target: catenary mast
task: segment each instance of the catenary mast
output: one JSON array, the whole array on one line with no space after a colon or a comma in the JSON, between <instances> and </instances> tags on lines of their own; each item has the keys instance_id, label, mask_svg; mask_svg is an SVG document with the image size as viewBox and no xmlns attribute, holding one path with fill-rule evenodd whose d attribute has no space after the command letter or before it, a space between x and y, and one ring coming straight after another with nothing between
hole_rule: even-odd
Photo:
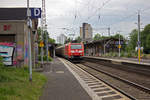
<instances>
[{"instance_id":1,"label":"catenary mast","mask_svg":"<svg viewBox=\"0 0 150 100\"><path fill-rule=\"evenodd\" d=\"M45 0L42 0L42 15L41 24L42 30L41 34L43 34L41 36L43 37L41 38L43 42L44 37L43 39L44 33L45 31L46 33L46 48L47 62L48 60L48 35L47 30L46 17L46 13ZM44 54L43 47L41 47L41 61L43 65L43 56Z\"/></svg>"}]
</instances>

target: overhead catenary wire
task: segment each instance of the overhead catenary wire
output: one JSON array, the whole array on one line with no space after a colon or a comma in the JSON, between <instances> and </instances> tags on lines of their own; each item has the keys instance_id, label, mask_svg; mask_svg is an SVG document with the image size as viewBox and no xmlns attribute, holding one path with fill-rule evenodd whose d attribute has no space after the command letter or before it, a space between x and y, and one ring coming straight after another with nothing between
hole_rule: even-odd
<instances>
[{"instance_id":1,"label":"overhead catenary wire","mask_svg":"<svg viewBox=\"0 0 150 100\"><path fill-rule=\"evenodd\" d=\"M119 21L115 23L109 24L109 26L111 26L118 23L122 22L129 19L130 18L137 15L138 13L139 12L134 12L136 13L131 14L127 16L126 16ZM140 9L141 13L147 12L145 11L150 10L150 7L148 7L142 10L141 11Z\"/></svg>"},{"instance_id":2,"label":"overhead catenary wire","mask_svg":"<svg viewBox=\"0 0 150 100\"><path fill-rule=\"evenodd\" d=\"M104 6L110 2L112 0L108 0L104 2L103 2L102 6L98 8L95 12L96 16L98 16L98 22L99 21L98 23L95 19L94 25L96 22L97 24L100 22L101 16L101 11L104 7ZM88 17L87 22L89 20L93 17L95 16L91 15L92 16ZM110 30L110 27L106 28L104 29ZM98 15L96 13L99 11ZM110 31L108 33L110 36ZM94 13L93 12L93 14L94 14Z\"/></svg>"},{"instance_id":3,"label":"overhead catenary wire","mask_svg":"<svg viewBox=\"0 0 150 100\"><path fill-rule=\"evenodd\" d=\"M123 18L119 21L115 23L109 24L109 26L110 26L121 23L122 22L129 19L130 18L135 16L136 17L138 13L139 12L136 12L132 14ZM149 10L150 10L150 7L148 7L142 10L139 11L142 13L143 13Z\"/></svg>"},{"instance_id":4,"label":"overhead catenary wire","mask_svg":"<svg viewBox=\"0 0 150 100\"><path fill-rule=\"evenodd\" d=\"M87 21L91 19L97 12L102 10L106 4L107 4L112 0L108 0L105 2L103 2L102 6L95 10L95 11L91 16L87 16L89 17L85 20Z\"/></svg>"}]
</instances>

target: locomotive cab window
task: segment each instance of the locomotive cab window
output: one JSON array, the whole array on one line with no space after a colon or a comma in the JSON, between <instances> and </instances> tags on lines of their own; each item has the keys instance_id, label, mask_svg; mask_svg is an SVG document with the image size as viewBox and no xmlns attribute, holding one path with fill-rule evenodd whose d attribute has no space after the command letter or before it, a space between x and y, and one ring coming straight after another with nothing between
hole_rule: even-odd
<instances>
[{"instance_id":1,"label":"locomotive cab window","mask_svg":"<svg viewBox=\"0 0 150 100\"><path fill-rule=\"evenodd\" d=\"M82 45L71 45L71 49L82 49Z\"/></svg>"}]
</instances>

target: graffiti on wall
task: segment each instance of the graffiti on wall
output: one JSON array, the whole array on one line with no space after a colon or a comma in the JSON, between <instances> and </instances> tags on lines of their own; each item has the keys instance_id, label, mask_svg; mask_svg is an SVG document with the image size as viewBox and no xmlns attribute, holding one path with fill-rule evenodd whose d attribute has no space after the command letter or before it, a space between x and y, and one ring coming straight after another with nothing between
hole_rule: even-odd
<instances>
[{"instance_id":1,"label":"graffiti on wall","mask_svg":"<svg viewBox=\"0 0 150 100\"><path fill-rule=\"evenodd\" d=\"M16 48L17 56L17 60L22 60L23 58L23 49L22 45L17 45Z\"/></svg>"},{"instance_id":2,"label":"graffiti on wall","mask_svg":"<svg viewBox=\"0 0 150 100\"><path fill-rule=\"evenodd\" d=\"M28 44L26 44L25 47L25 54L24 58L25 60L25 64L28 64Z\"/></svg>"},{"instance_id":3,"label":"graffiti on wall","mask_svg":"<svg viewBox=\"0 0 150 100\"><path fill-rule=\"evenodd\" d=\"M0 45L7 46L14 46L14 43L1 42L0 41Z\"/></svg>"},{"instance_id":4,"label":"graffiti on wall","mask_svg":"<svg viewBox=\"0 0 150 100\"><path fill-rule=\"evenodd\" d=\"M13 44L7 43L0 43L0 56L4 57L3 58L3 63L6 65L13 65L13 60L14 48Z\"/></svg>"},{"instance_id":5,"label":"graffiti on wall","mask_svg":"<svg viewBox=\"0 0 150 100\"><path fill-rule=\"evenodd\" d=\"M27 39L28 35L29 34L25 34L24 39L24 47L25 45L24 50L24 55L25 53L24 58L25 65L28 65L28 37Z\"/></svg>"}]
</instances>

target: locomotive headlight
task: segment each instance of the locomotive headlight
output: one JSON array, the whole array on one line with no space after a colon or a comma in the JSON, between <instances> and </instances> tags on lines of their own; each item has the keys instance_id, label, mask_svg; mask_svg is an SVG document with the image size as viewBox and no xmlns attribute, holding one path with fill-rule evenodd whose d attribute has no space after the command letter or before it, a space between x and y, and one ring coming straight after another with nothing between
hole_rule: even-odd
<instances>
[{"instance_id":1,"label":"locomotive headlight","mask_svg":"<svg viewBox=\"0 0 150 100\"><path fill-rule=\"evenodd\" d=\"M71 53L72 53L76 52L72 50Z\"/></svg>"},{"instance_id":2,"label":"locomotive headlight","mask_svg":"<svg viewBox=\"0 0 150 100\"><path fill-rule=\"evenodd\" d=\"M82 53L82 51L79 51L79 53Z\"/></svg>"}]
</instances>

